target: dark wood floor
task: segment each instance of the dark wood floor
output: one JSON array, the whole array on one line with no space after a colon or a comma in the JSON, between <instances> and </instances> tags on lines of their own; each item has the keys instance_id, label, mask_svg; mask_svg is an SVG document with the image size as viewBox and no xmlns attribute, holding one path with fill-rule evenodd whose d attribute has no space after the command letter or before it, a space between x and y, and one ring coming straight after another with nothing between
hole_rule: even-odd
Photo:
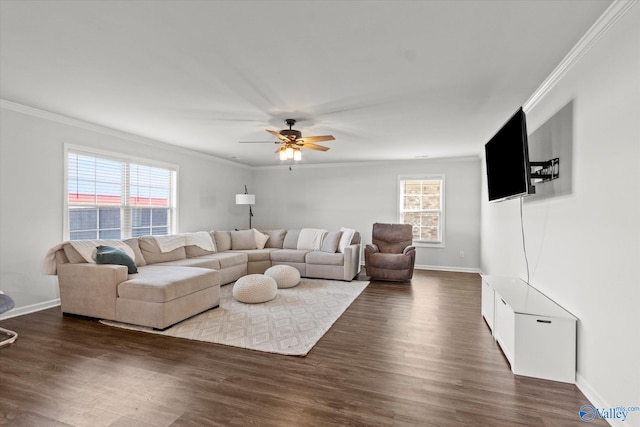
<instances>
[{"instance_id":1,"label":"dark wood floor","mask_svg":"<svg viewBox=\"0 0 640 427\"><path fill-rule=\"evenodd\" d=\"M372 282L305 358L284 356L118 329L87 319L62 316L59 307L3 321L1 326L18 331L21 336L14 345L0 349L0 424L27 426L209 426L321 426L325 425L400 426L584 426L577 412L588 401L574 385L514 376L480 315L480 277L475 274L417 271L411 284ZM608 425L596 419L590 425Z\"/></svg>"}]
</instances>

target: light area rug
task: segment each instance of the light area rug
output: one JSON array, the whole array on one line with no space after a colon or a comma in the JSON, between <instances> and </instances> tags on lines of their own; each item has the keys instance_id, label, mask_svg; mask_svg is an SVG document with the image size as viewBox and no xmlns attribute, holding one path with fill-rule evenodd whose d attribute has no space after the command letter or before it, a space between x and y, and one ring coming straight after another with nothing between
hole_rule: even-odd
<instances>
[{"instance_id":1,"label":"light area rug","mask_svg":"<svg viewBox=\"0 0 640 427\"><path fill-rule=\"evenodd\" d=\"M101 320L104 324L133 330L214 343L286 355L305 356L366 287L369 281L357 281L347 282L328 280L303 278L298 286L286 289L279 289L275 298L268 302L256 304L247 304L236 301L232 295L233 284L222 286L220 306L185 320L163 331L106 320Z\"/></svg>"}]
</instances>

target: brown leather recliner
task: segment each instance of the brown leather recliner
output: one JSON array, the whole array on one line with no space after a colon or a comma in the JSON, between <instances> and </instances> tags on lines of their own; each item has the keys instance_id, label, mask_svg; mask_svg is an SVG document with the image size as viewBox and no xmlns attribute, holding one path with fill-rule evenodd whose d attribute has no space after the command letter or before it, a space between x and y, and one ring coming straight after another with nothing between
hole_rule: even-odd
<instances>
[{"instance_id":1,"label":"brown leather recliner","mask_svg":"<svg viewBox=\"0 0 640 427\"><path fill-rule=\"evenodd\" d=\"M372 240L372 244L367 244L364 251L366 274L374 280L401 281L406 281L412 278L415 262L415 247L411 245L413 244L412 226L409 224L390 224L376 223L373 225Z\"/></svg>"}]
</instances>

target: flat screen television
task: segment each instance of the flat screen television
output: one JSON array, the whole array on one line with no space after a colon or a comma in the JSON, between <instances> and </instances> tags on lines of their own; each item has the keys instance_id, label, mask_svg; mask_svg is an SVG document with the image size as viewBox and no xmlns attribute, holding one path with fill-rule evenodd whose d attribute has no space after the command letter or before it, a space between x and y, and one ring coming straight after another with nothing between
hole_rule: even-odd
<instances>
[{"instance_id":1,"label":"flat screen television","mask_svg":"<svg viewBox=\"0 0 640 427\"><path fill-rule=\"evenodd\" d=\"M500 201L531 194L535 194L535 188L531 183L531 171L528 150L528 143L525 113L521 107L485 145L485 154L489 201Z\"/></svg>"}]
</instances>

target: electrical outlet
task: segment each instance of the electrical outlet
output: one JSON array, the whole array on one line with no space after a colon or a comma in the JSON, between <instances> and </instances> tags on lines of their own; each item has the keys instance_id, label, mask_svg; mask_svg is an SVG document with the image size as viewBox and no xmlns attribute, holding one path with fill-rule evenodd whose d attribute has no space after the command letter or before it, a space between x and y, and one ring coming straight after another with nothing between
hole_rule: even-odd
<instances>
[{"instance_id":1,"label":"electrical outlet","mask_svg":"<svg viewBox=\"0 0 640 427\"><path fill-rule=\"evenodd\" d=\"M459 256L460 258L464 258L465 256L464 251L460 250L459 252Z\"/></svg>"}]
</instances>

